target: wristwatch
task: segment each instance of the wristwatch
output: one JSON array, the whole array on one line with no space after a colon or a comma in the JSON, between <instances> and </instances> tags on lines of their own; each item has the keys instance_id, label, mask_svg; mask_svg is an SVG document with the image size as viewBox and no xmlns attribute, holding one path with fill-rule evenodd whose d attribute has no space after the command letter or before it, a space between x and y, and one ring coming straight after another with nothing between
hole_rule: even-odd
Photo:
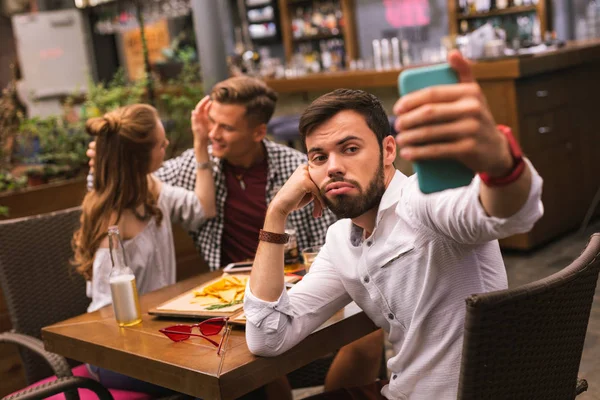
<instances>
[{"instance_id":1,"label":"wristwatch","mask_svg":"<svg viewBox=\"0 0 600 400\"><path fill-rule=\"evenodd\" d=\"M491 177L486 173L479 173L480 178L488 187L499 187L507 185L514 182L521 176L525 169L525 162L523 158L522 150L513 135L510 127L503 125L498 125L497 128L507 139L509 145L509 149L513 159L513 167L505 176L499 177Z\"/></svg>"}]
</instances>

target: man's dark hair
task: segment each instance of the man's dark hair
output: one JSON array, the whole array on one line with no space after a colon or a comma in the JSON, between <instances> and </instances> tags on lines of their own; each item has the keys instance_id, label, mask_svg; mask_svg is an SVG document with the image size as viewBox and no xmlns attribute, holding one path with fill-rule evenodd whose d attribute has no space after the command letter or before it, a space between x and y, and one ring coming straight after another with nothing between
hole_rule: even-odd
<instances>
[{"instance_id":1,"label":"man's dark hair","mask_svg":"<svg viewBox=\"0 0 600 400\"><path fill-rule=\"evenodd\" d=\"M373 95L362 90L342 89L338 89L320 97L310 104L305 110L300 119L299 125L299 129L303 142L306 143L306 137L321 125L329 120L341 111L347 110L351 110L355 111L363 116L368 126L376 135L381 149L384 138L391 134L390 125L386 114L380 101Z\"/></svg>"}]
</instances>

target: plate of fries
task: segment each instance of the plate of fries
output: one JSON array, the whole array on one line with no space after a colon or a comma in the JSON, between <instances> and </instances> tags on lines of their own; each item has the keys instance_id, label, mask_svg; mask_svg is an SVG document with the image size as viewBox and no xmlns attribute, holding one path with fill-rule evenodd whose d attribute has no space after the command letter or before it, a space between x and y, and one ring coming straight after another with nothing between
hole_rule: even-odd
<instances>
[{"instance_id":1,"label":"plate of fries","mask_svg":"<svg viewBox=\"0 0 600 400\"><path fill-rule=\"evenodd\" d=\"M205 306L207 310L224 309L239 304L243 302L245 288L248 280L248 275L231 275L224 273L221 278L200 288L194 290L194 297L190 300L192 304L196 304L200 306Z\"/></svg>"},{"instance_id":2,"label":"plate of fries","mask_svg":"<svg viewBox=\"0 0 600 400\"><path fill-rule=\"evenodd\" d=\"M231 317L243 312L243 300L246 286L249 278L249 274L233 274L223 273L220 277L213 279L174 298L156 307L149 309L148 313L152 315L176 317L209 317L227 316ZM294 276L285 276L285 280L286 284L297 282L301 277L293 275Z\"/></svg>"},{"instance_id":3,"label":"plate of fries","mask_svg":"<svg viewBox=\"0 0 600 400\"><path fill-rule=\"evenodd\" d=\"M248 274L229 274L225 273L219 277L190 290L162 304L149 310L149 314L155 315L181 317L204 317L231 316L242 311L243 305L243 300L245 289L249 276Z\"/></svg>"}]
</instances>

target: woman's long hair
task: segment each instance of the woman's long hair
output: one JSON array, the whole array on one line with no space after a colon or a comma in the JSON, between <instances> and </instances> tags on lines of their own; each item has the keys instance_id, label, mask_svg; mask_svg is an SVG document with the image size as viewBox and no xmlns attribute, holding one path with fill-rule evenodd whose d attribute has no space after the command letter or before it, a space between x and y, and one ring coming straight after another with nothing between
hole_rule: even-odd
<instances>
[{"instance_id":1,"label":"woman's long hair","mask_svg":"<svg viewBox=\"0 0 600 400\"><path fill-rule=\"evenodd\" d=\"M86 195L83 201L80 229L74 234L72 243L74 251L74 258L71 262L77 272L84 276L87 281L92 279L92 268L95 254L107 232L109 225L117 224L125 210L131 210L137 218L143 221L155 216L159 225L163 215L157 205L156 197L149 188L148 179L151 163L151 152L156 143L156 132L158 121L158 113L152 106L141 104L135 104L120 108L101 117L88 119L85 130L96 139L96 154L94 160L93 188ZM144 215L139 215L136 210L142 204L144 209Z\"/></svg>"}]
</instances>

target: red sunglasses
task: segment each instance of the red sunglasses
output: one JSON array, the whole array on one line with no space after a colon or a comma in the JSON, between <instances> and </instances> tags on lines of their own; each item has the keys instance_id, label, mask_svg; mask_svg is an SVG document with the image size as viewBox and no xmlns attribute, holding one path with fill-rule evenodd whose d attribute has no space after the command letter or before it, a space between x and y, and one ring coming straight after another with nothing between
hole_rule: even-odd
<instances>
[{"instance_id":1,"label":"red sunglasses","mask_svg":"<svg viewBox=\"0 0 600 400\"><path fill-rule=\"evenodd\" d=\"M190 336L201 337L213 345L218 348L217 354L220 355L225 336L228 336L230 329L227 324L229 317L219 317L208 319L197 324L189 325L180 324L167 327L159 330L162 333L174 342L178 342L189 339ZM207 337L219 334L225 326L226 328L225 333L222 337L219 343ZM191 332L194 327L198 328L201 334L195 334Z\"/></svg>"}]
</instances>

